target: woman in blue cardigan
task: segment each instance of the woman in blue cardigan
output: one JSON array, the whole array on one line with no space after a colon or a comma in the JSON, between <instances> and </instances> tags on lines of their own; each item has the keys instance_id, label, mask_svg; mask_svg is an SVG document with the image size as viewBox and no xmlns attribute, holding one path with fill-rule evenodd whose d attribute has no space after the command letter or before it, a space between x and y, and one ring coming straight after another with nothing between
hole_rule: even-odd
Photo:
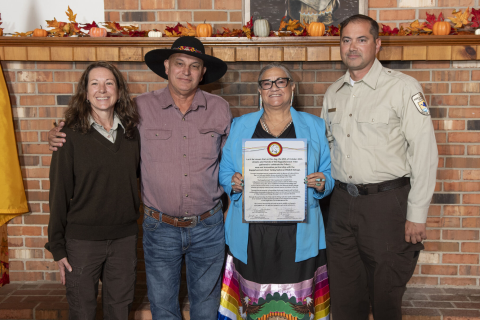
<instances>
[{"instance_id":1,"label":"woman in blue cardigan","mask_svg":"<svg viewBox=\"0 0 480 320\"><path fill-rule=\"evenodd\" d=\"M325 122L316 116L297 111L291 106L295 85L288 69L281 64L271 63L260 71L258 89L263 107L260 111L242 116L233 120L229 137L223 149L219 176L220 182L231 201L225 222L226 242L229 248L223 282L219 319L267 319L275 315L288 319L329 319L329 288L326 264L325 235L322 215L318 200L330 194L335 184L330 173L330 155L328 143L325 134ZM305 180L307 185L307 223L259 223L251 224L242 222L242 194L243 190L242 163L242 139L254 139L257 138L267 139L284 138L302 138L308 140L307 157L308 174Z\"/></svg>"}]
</instances>

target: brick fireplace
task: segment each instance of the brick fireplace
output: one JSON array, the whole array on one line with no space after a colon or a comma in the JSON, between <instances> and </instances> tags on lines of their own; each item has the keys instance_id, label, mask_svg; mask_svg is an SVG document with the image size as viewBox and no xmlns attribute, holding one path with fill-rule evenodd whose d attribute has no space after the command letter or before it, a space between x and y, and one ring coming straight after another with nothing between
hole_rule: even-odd
<instances>
[{"instance_id":1,"label":"brick fireplace","mask_svg":"<svg viewBox=\"0 0 480 320\"><path fill-rule=\"evenodd\" d=\"M478 286L480 279L479 257L480 253L480 73L480 49L474 36L446 37L382 37L384 46L378 57L386 67L401 71L417 79L421 84L430 107L439 151L439 168L437 174L437 183L427 223L428 239L410 285L455 286ZM0 58L10 94L19 154L30 212L14 219L8 225L8 234L11 281L59 281L59 274L49 252L43 248L46 241L49 215L48 198L49 182L48 177L51 155L46 141L48 130L61 118L81 74L90 61L107 60L116 64L128 81L132 95L136 95L165 87L167 82L149 71L142 61L145 53L154 48L169 47L174 40L170 39L157 40L132 38L126 39L113 38L95 39L86 38L46 39L40 40L2 37L0 41ZM279 38L255 40L232 38L204 38L208 52L228 62L229 71L219 82L205 86L204 90L221 96L229 102L233 116L237 116L257 110L257 75L262 66L269 61L282 61L293 72L296 88L294 106L299 110L319 115L322 107L323 96L329 85L346 71L339 58L338 37L301 39ZM145 283L142 248L139 240L138 252L139 256L138 283Z\"/></svg>"}]
</instances>

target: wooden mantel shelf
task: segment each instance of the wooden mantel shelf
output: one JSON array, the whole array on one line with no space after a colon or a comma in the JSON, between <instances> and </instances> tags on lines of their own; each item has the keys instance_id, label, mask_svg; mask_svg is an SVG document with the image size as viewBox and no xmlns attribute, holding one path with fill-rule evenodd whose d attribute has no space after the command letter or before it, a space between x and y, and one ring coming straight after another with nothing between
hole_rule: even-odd
<instances>
[{"instance_id":1,"label":"wooden mantel shelf","mask_svg":"<svg viewBox=\"0 0 480 320\"><path fill-rule=\"evenodd\" d=\"M163 48L169 48L176 38L132 38L128 37L100 38L83 37L79 38L26 38L0 37L0 60L41 61L94 61L98 60L119 61L142 61L145 54L152 49ZM227 62L244 61L337 61L341 60L339 50L339 37L274 37L249 39L245 38L213 38L200 38L205 45L207 53L215 56ZM395 36L393 37L381 37L382 43L382 49L379 54L379 59L384 60L480 60L480 36Z\"/></svg>"}]
</instances>

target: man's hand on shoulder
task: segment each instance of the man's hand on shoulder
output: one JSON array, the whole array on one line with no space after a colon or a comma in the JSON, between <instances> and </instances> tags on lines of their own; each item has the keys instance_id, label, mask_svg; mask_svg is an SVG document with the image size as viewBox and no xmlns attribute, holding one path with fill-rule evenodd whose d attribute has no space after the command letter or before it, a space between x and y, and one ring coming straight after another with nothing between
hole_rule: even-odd
<instances>
[{"instance_id":1,"label":"man's hand on shoulder","mask_svg":"<svg viewBox=\"0 0 480 320\"><path fill-rule=\"evenodd\" d=\"M64 121L61 121L58 126L55 127L50 130L48 135L49 149L49 150L54 151L58 151L57 147L62 147L66 140L65 141L66 134L62 132L59 131L64 127L65 123Z\"/></svg>"},{"instance_id":2,"label":"man's hand on shoulder","mask_svg":"<svg viewBox=\"0 0 480 320\"><path fill-rule=\"evenodd\" d=\"M406 242L410 242L414 244L421 242L426 239L427 239L426 230L426 223L415 223L407 220L405 224L405 240Z\"/></svg>"}]
</instances>

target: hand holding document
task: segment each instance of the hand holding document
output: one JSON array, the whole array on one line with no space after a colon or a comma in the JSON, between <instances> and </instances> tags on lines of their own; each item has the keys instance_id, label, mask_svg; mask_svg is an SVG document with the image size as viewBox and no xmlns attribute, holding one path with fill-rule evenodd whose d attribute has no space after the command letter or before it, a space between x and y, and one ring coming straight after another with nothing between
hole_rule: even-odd
<instances>
[{"instance_id":1,"label":"hand holding document","mask_svg":"<svg viewBox=\"0 0 480 320\"><path fill-rule=\"evenodd\" d=\"M307 141L303 139L244 139L243 144L243 171L244 183L243 206L244 210L243 221L248 223L275 222L305 222L307 201L306 192L307 187L304 180L307 175Z\"/></svg>"}]
</instances>

